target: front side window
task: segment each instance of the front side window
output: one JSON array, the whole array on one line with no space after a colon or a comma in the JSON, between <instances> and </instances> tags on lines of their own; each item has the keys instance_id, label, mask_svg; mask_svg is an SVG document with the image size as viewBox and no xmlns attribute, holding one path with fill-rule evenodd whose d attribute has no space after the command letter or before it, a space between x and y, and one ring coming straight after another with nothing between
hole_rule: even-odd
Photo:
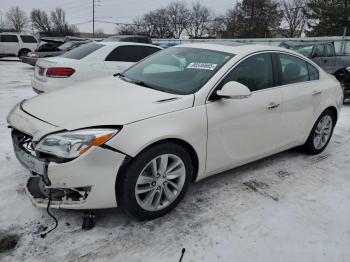
<instances>
[{"instance_id":1,"label":"front side window","mask_svg":"<svg viewBox=\"0 0 350 262\"><path fill-rule=\"evenodd\" d=\"M292 84L295 83L304 82L309 80L309 74L308 72L307 63L303 60L296 57L284 54L280 54L278 55L281 67L282 77L282 85Z\"/></svg>"},{"instance_id":2,"label":"front side window","mask_svg":"<svg viewBox=\"0 0 350 262\"><path fill-rule=\"evenodd\" d=\"M67 58L79 60L89 55L99 49L103 47L104 45L99 44L95 43L88 43L83 45L82 45L65 53L62 55L60 56Z\"/></svg>"},{"instance_id":3,"label":"front side window","mask_svg":"<svg viewBox=\"0 0 350 262\"><path fill-rule=\"evenodd\" d=\"M17 44L18 40L18 39L16 35L2 35L0 36L1 38L1 42L16 42Z\"/></svg>"},{"instance_id":4,"label":"front side window","mask_svg":"<svg viewBox=\"0 0 350 262\"><path fill-rule=\"evenodd\" d=\"M318 80L319 78L319 73L317 69L313 66L311 64L307 63L307 65L309 73L309 79L310 81L314 80Z\"/></svg>"},{"instance_id":5,"label":"front side window","mask_svg":"<svg viewBox=\"0 0 350 262\"><path fill-rule=\"evenodd\" d=\"M27 35L20 35L20 37L23 43L37 43L37 41L33 36Z\"/></svg>"},{"instance_id":6,"label":"front side window","mask_svg":"<svg viewBox=\"0 0 350 262\"><path fill-rule=\"evenodd\" d=\"M234 56L233 54L217 51L198 48L180 47L172 47L158 52L133 66L124 73L123 80L139 83L144 86L166 92L177 94L191 94L199 90L224 64Z\"/></svg>"},{"instance_id":7,"label":"front side window","mask_svg":"<svg viewBox=\"0 0 350 262\"><path fill-rule=\"evenodd\" d=\"M219 90L226 82L235 81L245 85L251 90L249 91L255 91L264 89L269 88L273 86L273 73L271 55L268 53L254 55L246 59L233 69L224 79L218 86Z\"/></svg>"},{"instance_id":8,"label":"front side window","mask_svg":"<svg viewBox=\"0 0 350 262\"><path fill-rule=\"evenodd\" d=\"M325 47L323 44L319 44L315 46L314 55L316 57L324 57L326 56L326 52Z\"/></svg>"}]
</instances>

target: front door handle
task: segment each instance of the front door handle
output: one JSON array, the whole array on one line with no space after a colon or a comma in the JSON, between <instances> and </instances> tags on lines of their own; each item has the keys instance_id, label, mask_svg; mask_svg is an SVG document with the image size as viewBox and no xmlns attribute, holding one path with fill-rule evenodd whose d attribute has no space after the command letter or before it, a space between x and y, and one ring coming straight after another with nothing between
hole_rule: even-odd
<instances>
[{"instance_id":1,"label":"front door handle","mask_svg":"<svg viewBox=\"0 0 350 262\"><path fill-rule=\"evenodd\" d=\"M268 105L267 109L270 110L272 110L277 108L281 105L274 102L272 102Z\"/></svg>"},{"instance_id":2,"label":"front door handle","mask_svg":"<svg viewBox=\"0 0 350 262\"><path fill-rule=\"evenodd\" d=\"M312 95L315 96L321 95L323 93L320 91L313 91Z\"/></svg>"}]
</instances>

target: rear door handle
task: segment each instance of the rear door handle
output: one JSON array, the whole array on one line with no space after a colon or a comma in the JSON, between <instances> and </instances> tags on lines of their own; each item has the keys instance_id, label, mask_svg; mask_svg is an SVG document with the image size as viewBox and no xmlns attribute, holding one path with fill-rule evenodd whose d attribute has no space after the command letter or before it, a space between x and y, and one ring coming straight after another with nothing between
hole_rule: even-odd
<instances>
[{"instance_id":1,"label":"rear door handle","mask_svg":"<svg viewBox=\"0 0 350 262\"><path fill-rule=\"evenodd\" d=\"M281 105L274 102L271 102L268 106L267 108L268 110L272 110L279 107Z\"/></svg>"},{"instance_id":2,"label":"rear door handle","mask_svg":"<svg viewBox=\"0 0 350 262\"><path fill-rule=\"evenodd\" d=\"M312 95L315 96L321 95L323 93L320 91L313 91Z\"/></svg>"}]
</instances>

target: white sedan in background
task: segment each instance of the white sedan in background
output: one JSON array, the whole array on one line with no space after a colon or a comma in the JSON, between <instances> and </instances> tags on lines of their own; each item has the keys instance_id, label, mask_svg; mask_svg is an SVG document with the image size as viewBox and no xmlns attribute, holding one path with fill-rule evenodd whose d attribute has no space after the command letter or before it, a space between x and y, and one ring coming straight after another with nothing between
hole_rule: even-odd
<instances>
[{"instance_id":1,"label":"white sedan in background","mask_svg":"<svg viewBox=\"0 0 350 262\"><path fill-rule=\"evenodd\" d=\"M60 56L40 59L36 63L34 75L31 82L33 90L37 93L47 92L71 86L75 83L92 79L98 77L112 75L123 71L135 63L163 48L154 45L124 42L93 42L81 46L66 53Z\"/></svg>"},{"instance_id":2,"label":"white sedan in background","mask_svg":"<svg viewBox=\"0 0 350 262\"><path fill-rule=\"evenodd\" d=\"M343 102L343 93L339 82L309 59L295 52L275 47L253 45L233 46L210 44L189 44L163 50L143 60L116 77L108 77L83 83L52 93L44 94L22 102L13 108L8 117L16 156L24 167L32 173L27 185L28 194L37 206L72 209L89 209L119 207L138 218L149 219L161 216L173 209L183 197L190 183L221 172L297 146L302 146L307 153L318 154L324 150L331 138Z\"/></svg>"}]
</instances>

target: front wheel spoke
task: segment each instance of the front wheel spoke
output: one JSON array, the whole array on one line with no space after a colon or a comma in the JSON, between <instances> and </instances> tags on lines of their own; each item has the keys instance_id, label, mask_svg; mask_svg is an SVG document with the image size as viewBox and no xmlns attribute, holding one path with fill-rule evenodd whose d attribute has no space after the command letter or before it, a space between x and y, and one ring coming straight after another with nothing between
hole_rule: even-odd
<instances>
[{"instance_id":1,"label":"front wheel spoke","mask_svg":"<svg viewBox=\"0 0 350 262\"><path fill-rule=\"evenodd\" d=\"M153 159L151 162L151 169L153 176L157 176L156 175L158 172L157 163L156 159Z\"/></svg>"},{"instance_id":2,"label":"front wheel spoke","mask_svg":"<svg viewBox=\"0 0 350 262\"><path fill-rule=\"evenodd\" d=\"M154 189L156 187L150 186L148 187L143 187L139 189L140 188L136 189L136 193L138 194L142 194L150 191Z\"/></svg>"},{"instance_id":3,"label":"front wheel spoke","mask_svg":"<svg viewBox=\"0 0 350 262\"><path fill-rule=\"evenodd\" d=\"M166 155L162 155L160 158L159 172L160 174L164 174L166 172L168 165L168 156Z\"/></svg>"},{"instance_id":4,"label":"front wheel spoke","mask_svg":"<svg viewBox=\"0 0 350 262\"><path fill-rule=\"evenodd\" d=\"M175 161L167 168L166 173L168 174L175 170L182 162L181 161L177 159L176 161Z\"/></svg>"},{"instance_id":5,"label":"front wheel spoke","mask_svg":"<svg viewBox=\"0 0 350 262\"><path fill-rule=\"evenodd\" d=\"M169 202L172 202L175 196L171 190L169 189L167 185L163 187L164 192L163 190L165 196Z\"/></svg>"},{"instance_id":6,"label":"front wheel spoke","mask_svg":"<svg viewBox=\"0 0 350 262\"><path fill-rule=\"evenodd\" d=\"M175 179L183 175L183 170L181 169L176 171L175 171L167 174L166 177L166 179L171 180Z\"/></svg>"},{"instance_id":7,"label":"front wheel spoke","mask_svg":"<svg viewBox=\"0 0 350 262\"><path fill-rule=\"evenodd\" d=\"M167 183L177 191L179 191L179 189L177 185L173 182L169 180L167 180Z\"/></svg>"},{"instance_id":8,"label":"front wheel spoke","mask_svg":"<svg viewBox=\"0 0 350 262\"><path fill-rule=\"evenodd\" d=\"M156 191L156 194L154 200L153 206L156 208L159 206L161 198L163 191L162 187L159 191Z\"/></svg>"},{"instance_id":9,"label":"front wheel spoke","mask_svg":"<svg viewBox=\"0 0 350 262\"><path fill-rule=\"evenodd\" d=\"M148 207L152 207L152 202L153 204L154 197L156 193L156 192L155 188L153 191L149 192L143 201L143 204Z\"/></svg>"},{"instance_id":10,"label":"front wheel spoke","mask_svg":"<svg viewBox=\"0 0 350 262\"><path fill-rule=\"evenodd\" d=\"M149 184L153 182L154 182L154 178L143 175L141 175L138 180L137 183L139 185L145 184Z\"/></svg>"}]
</instances>

